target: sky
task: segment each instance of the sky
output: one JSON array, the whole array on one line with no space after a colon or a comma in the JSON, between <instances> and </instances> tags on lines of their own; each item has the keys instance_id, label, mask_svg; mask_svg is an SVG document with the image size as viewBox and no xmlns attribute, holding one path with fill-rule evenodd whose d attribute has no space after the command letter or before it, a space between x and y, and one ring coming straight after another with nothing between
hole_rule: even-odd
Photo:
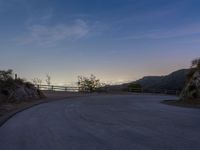
<instances>
[{"instance_id":1,"label":"sky","mask_svg":"<svg viewBox=\"0 0 200 150\"><path fill-rule=\"evenodd\" d=\"M200 56L200 0L0 0L0 70L8 69L12 69L22 78L29 80L36 78L42 79L44 84L46 73L51 76L53 84L66 85L76 83L78 75L86 76L93 74L106 83L118 83L132 81L148 75L165 75L176 70L189 67L191 60Z\"/></svg>"}]
</instances>

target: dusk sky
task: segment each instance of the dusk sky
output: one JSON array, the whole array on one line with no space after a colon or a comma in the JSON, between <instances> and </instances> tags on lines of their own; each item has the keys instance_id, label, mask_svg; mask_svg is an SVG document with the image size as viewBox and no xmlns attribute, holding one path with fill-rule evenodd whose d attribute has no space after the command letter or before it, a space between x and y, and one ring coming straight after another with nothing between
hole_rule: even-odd
<instances>
[{"instance_id":1,"label":"dusk sky","mask_svg":"<svg viewBox=\"0 0 200 150\"><path fill-rule=\"evenodd\" d=\"M30 80L35 77L44 79L47 73L51 75L54 84L69 84L76 81L78 75L87 75L94 74L103 81L117 83L135 80L147 75L164 75L179 69L188 68L192 59L200 56L200 0L0 0L0 70L5 69L13 69L21 77Z\"/></svg>"}]
</instances>

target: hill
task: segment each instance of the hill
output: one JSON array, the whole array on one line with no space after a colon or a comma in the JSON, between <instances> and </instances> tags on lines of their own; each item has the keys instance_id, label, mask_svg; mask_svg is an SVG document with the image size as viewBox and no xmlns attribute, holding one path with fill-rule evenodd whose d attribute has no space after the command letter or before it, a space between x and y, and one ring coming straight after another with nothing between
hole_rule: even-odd
<instances>
[{"instance_id":1,"label":"hill","mask_svg":"<svg viewBox=\"0 0 200 150\"><path fill-rule=\"evenodd\" d=\"M183 88L185 84L187 75L189 70L187 69L183 69L176 71L169 74L170 75L160 76L146 76L136 81L119 85L108 86L107 89L109 91L120 91L125 90L127 89L129 84L133 83L137 83L141 85L143 90L147 90L146 91L154 89L157 90L155 89L173 90L177 90L181 91Z\"/></svg>"},{"instance_id":2,"label":"hill","mask_svg":"<svg viewBox=\"0 0 200 150\"><path fill-rule=\"evenodd\" d=\"M183 69L171 73L171 74L164 76L149 76L143 77L143 78L136 81L135 82L141 85L143 89L159 89L176 90L182 90L185 84L188 71L190 70L186 69Z\"/></svg>"}]
</instances>

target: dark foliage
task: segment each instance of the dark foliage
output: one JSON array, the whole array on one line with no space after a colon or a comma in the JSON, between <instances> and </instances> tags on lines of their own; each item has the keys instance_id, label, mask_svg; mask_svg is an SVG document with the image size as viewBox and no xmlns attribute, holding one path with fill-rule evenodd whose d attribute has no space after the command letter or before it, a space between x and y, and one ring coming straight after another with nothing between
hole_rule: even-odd
<instances>
[{"instance_id":1,"label":"dark foliage","mask_svg":"<svg viewBox=\"0 0 200 150\"><path fill-rule=\"evenodd\" d=\"M142 86L140 84L136 83L130 83L128 86L128 91L131 92L141 92L142 90Z\"/></svg>"},{"instance_id":2,"label":"dark foliage","mask_svg":"<svg viewBox=\"0 0 200 150\"><path fill-rule=\"evenodd\" d=\"M78 76L78 83L79 91L88 92L93 92L97 90L97 89L101 87L100 80L95 78L97 77L93 75L92 75L89 77Z\"/></svg>"},{"instance_id":3,"label":"dark foliage","mask_svg":"<svg viewBox=\"0 0 200 150\"><path fill-rule=\"evenodd\" d=\"M189 82L192 77L197 70L200 70L200 58L196 58L198 59L194 59L191 64L191 67L188 72L187 77L187 82Z\"/></svg>"},{"instance_id":4,"label":"dark foliage","mask_svg":"<svg viewBox=\"0 0 200 150\"><path fill-rule=\"evenodd\" d=\"M11 70L3 71L5 70L0 70L0 93L6 96L9 96L11 91L13 91L19 87L19 85L24 85L28 88L32 88L35 86L31 83L29 82L27 82L23 79L17 78L18 79L13 79L13 71Z\"/></svg>"},{"instance_id":5,"label":"dark foliage","mask_svg":"<svg viewBox=\"0 0 200 150\"><path fill-rule=\"evenodd\" d=\"M5 71L1 70L0 73L0 91L5 94L7 94L6 90L9 88L14 88L15 86L14 80L12 76L13 75L12 70L9 70Z\"/></svg>"}]
</instances>

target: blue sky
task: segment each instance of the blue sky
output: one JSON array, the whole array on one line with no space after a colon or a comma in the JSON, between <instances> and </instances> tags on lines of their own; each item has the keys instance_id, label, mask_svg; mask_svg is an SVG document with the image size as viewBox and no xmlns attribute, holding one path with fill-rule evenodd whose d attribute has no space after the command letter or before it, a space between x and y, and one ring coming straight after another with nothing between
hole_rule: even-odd
<instances>
[{"instance_id":1,"label":"blue sky","mask_svg":"<svg viewBox=\"0 0 200 150\"><path fill-rule=\"evenodd\" d=\"M104 81L109 82L123 82L137 79L146 75L160 75L167 74L175 70L189 67L190 61L195 58L200 56L200 0L0 0L0 69L14 69L20 76L29 80L35 77L43 79L48 72L52 77L53 83L58 84L68 84L76 81L78 75L88 75L92 73Z\"/></svg>"}]
</instances>

